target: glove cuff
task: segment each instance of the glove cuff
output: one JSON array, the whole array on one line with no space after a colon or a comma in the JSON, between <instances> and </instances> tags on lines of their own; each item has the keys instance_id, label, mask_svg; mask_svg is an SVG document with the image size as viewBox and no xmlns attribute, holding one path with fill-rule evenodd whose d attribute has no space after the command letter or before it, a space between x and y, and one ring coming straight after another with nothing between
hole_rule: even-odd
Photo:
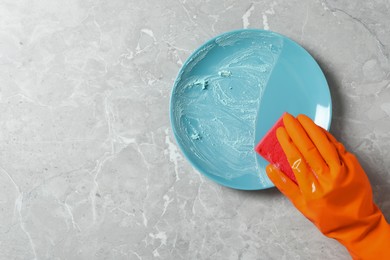
<instances>
[{"instance_id":1,"label":"glove cuff","mask_svg":"<svg viewBox=\"0 0 390 260\"><path fill-rule=\"evenodd\" d=\"M372 222L372 225L364 229L358 238L355 238L348 241L343 239L343 241L339 240L347 249L353 258L354 259L360 259L364 260L369 259L377 260L382 259L387 259L390 255L390 226L381 211L378 208L378 217L375 216L376 221Z\"/></svg>"}]
</instances>

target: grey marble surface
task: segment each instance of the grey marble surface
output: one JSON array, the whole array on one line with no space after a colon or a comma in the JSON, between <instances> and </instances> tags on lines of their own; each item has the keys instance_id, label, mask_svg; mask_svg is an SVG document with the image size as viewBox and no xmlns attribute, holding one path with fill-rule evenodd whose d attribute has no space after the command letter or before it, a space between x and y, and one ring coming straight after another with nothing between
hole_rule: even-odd
<instances>
[{"instance_id":1,"label":"grey marble surface","mask_svg":"<svg viewBox=\"0 0 390 260\"><path fill-rule=\"evenodd\" d=\"M45 0L35 1L1 0L0 8L0 259L350 259L346 250L335 241L325 238L276 190L245 192L221 187L198 174L183 157L172 136L168 113L170 92L178 70L192 51L209 38L226 31L241 28L264 28L282 33L297 41L310 51L323 68L331 89L333 100L332 132L358 155L372 183L376 202L390 219L390 64L390 2L386 0L366 1L306 0L212 1L168 0L163 1L87 0Z\"/></svg>"}]
</instances>

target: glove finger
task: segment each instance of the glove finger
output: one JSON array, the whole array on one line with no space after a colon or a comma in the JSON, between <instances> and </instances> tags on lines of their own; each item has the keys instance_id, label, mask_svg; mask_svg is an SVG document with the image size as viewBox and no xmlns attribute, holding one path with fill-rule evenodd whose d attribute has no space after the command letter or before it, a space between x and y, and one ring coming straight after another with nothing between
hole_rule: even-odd
<instances>
[{"instance_id":1,"label":"glove finger","mask_svg":"<svg viewBox=\"0 0 390 260\"><path fill-rule=\"evenodd\" d=\"M334 145L338 151L339 153L339 155L345 154L346 152L346 150L343 144L338 141L337 140L332 134L324 129L322 129L325 134L326 134L328 138Z\"/></svg>"},{"instance_id":2,"label":"glove finger","mask_svg":"<svg viewBox=\"0 0 390 260\"><path fill-rule=\"evenodd\" d=\"M335 167L340 167L340 159L336 148L332 142L330 142L327 136L322 128L318 126L308 117L304 115L299 115L297 118L314 144L317 148L323 158L330 168Z\"/></svg>"},{"instance_id":3,"label":"glove finger","mask_svg":"<svg viewBox=\"0 0 390 260\"><path fill-rule=\"evenodd\" d=\"M284 152L297 180L300 189L305 197L317 191L319 186L317 178L313 175L311 170L306 163L304 158L295 145L284 127L279 127L276 132L278 140Z\"/></svg>"},{"instance_id":4,"label":"glove finger","mask_svg":"<svg viewBox=\"0 0 390 260\"><path fill-rule=\"evenodd\" d=\"M266 171L269 178L280 191L287 197L291 200L293 201L298 197L302 194L301 193L298 186L289 178L281 171L276 167L271 164L266 167Z\"/></svg>"},{"instance_id":5,"label":"glove finger","mask_svg":"<svg viewBox=\"0 0 390 260\"><path fill-rule=\"evenodd\" d=\"M283 119L284 124L287 132L296 146L307 162L317 175L320 175L324 173L329 171L328 167L317 148L313 143L300 123L300 122L291 115L286 113Z\"/></svg>"}]
</instances>

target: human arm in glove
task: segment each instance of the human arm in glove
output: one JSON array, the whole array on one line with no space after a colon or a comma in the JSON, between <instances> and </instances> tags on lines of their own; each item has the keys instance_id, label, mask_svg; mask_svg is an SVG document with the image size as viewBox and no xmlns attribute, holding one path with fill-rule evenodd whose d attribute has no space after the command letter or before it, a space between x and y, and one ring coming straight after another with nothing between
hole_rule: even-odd
<instances>
[{"instance_id":1,"label":"human arm in glove","mask_svg":"<svg viewBox=\"0 0 390 260\"><path fill-rule=\"evenodd\" d=\"M326 236L337 240L346 247L354 259L390 259L390 227L381 211L373 201L372 190L367 176L354 155L346 151L343 145L336 140L330 133L315 124L311 119L304 115L300 115L296 118L289 114L284 114L283 121L285 127L277 128L277 138L280 143L297 180L297 185L275 166L269 165L266 170L270 179L281 192L290 199L297 209L315 225Z\"/></svg>"}]
</instances>

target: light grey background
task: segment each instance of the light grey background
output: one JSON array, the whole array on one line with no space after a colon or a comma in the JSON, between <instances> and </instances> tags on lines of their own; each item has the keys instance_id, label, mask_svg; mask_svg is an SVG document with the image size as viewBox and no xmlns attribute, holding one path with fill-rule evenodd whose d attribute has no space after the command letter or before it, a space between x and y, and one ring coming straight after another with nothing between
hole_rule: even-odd
<instances>
[{"instance_id":1,"label":"light grey background","mask_svg":"<svg viewBox=\"0 0 390 260\"><path fill-rule=\"evenodd\" d=\"M150 1L100 0L51 0L31 1L1 0L0 8L0 259L306 259L350 259L348 253L338 243L323 236L275 189L253 192L237 191L222 187L199 175L182 156L172 136L168 113L170 92L178 70L194 49L211 37L229 30L241 28L265 28L287 35L308 49L322 66L330 86L334 104L332 132L358 155L372 183L376 202L390 219L390 88L389 65L390 43L390 4L388 0L364 1L320 1L300 0L224 1L156 0Z\"/></svg>"}]
</instances>

